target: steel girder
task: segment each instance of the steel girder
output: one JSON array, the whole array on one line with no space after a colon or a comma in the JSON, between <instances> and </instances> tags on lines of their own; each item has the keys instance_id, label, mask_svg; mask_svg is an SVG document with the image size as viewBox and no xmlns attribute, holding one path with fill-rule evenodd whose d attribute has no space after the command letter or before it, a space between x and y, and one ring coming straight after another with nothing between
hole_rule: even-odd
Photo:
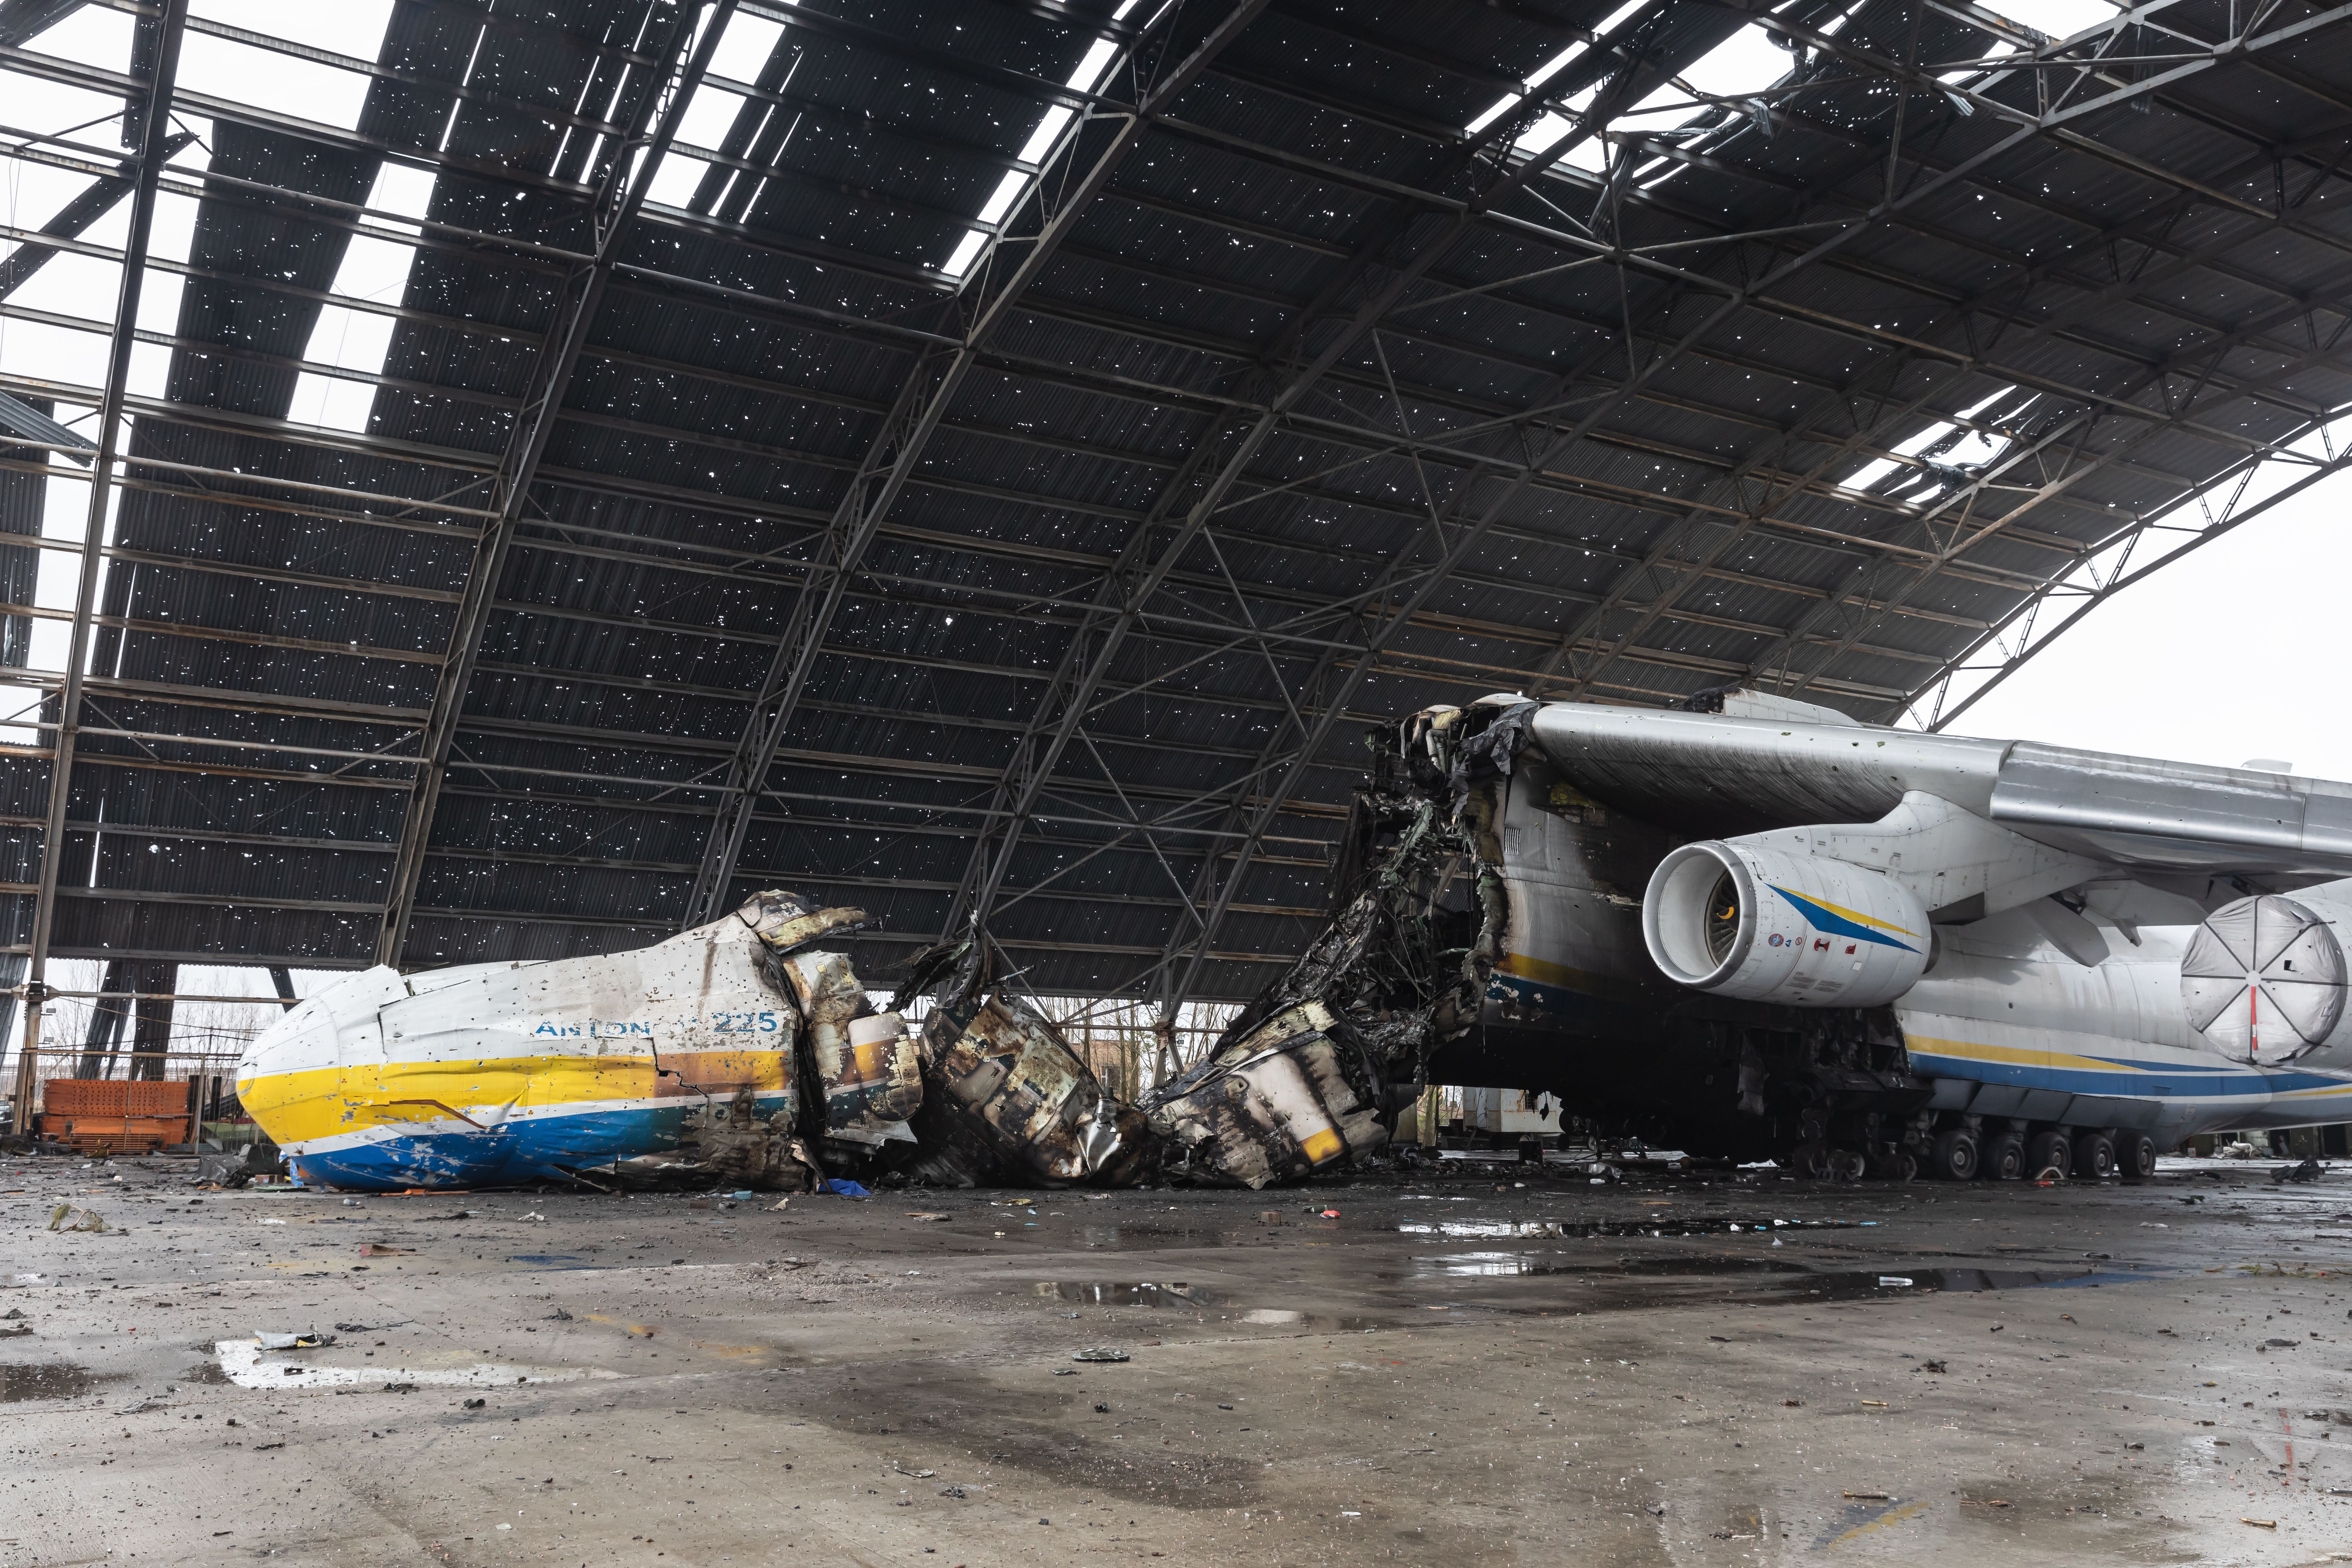
<instances>
[{"instance_id":1,"label":"steel girder","mask_svg":"<svg viewBox=\"0 0 2352 1568\"><path fill-rule=\"evenodd\" d=\"M516 529L527 514L539 466L604 289L657 170L735 8L736 0L701 0L679 6L660 64L634 105L627 136L614 147L591 212L595 242L593 258L567 279L535 361L530 385L491 484L494 515L485 520L466 579L447 655L428 718L377 950L377 962L397 966L421 876L439 791L505 561Z\"/></svg>"},{"instance_id":2,"label":"steel girder","mask_svg":"<svg viewBox=\"0 0 2352 1568\"><path fill-rule=\"evenodd\" d=\"M58 896L77 738L81 731L84 691L110 496L124 422L124 402L161 171L170 145L170 108L189 0L163 0L152 29L151 70L140 114L130 218L101 399L98 447L91 468L73 620L49 762L48 796L26 976L26 1030L16 1104L16 1131L26 1130L31 1111L30 1084Z\"/></svg>"},{"instance_id":3,"label":"steel girder","mask_svg":"<svg viewBox=\"0 0 2352 1568\"><path fill-rule=\"evenodd\" d=\"M2052 135L2077 120L2120 105L2234 58L2286 42L2318 26L2352 17L2352 5L2339 8L2256 37L2224 40L2205 55L2139 81L2116 87L2088 101L2028 116L1996 100L1973 94L1979 105L1990 105L2018 129L1984 150L1898 195L1890 190L1870 215L1869 222L1849 226L1773 268L1757 283L1739 287L1671 349L1629 374L1602 406L1612 406L1651 379L1720 321L1805 267L1841 247L1878 222L1940 191L2027 139ZM1490 505L1482 521L1464 530L1420 586L1381 628L1364 639L1376 651L1428 598L1524 480L1511 483L1504 499ZM1339 710L1344 708L1371 662L1368 659L1353 669L1295 762L1251 820L1253 832L1270 822L1304 770L1297 764L1317 752ZM1875 69L1917 85L1922 79L1941 91L1947 87L1906 64L1846 50ZM1214 937L1224 902L1237 885L1243 868L1238 865L1223 898L1207 913L1200 940L1204 948ZM1775 17L1762 17L1761 25L1789 31L1811 46L1828 47L1833 41ZM1574 443L1600 416L1596 410L1550 444L1553 454ZM1183 1002L1189 981L1170 988L1164 1005L1171 1010ZM1196 975L1201 961L1196 955L1187 973Z\"/></svg>"},{"instance_id":4,"label":"steel girder","mask_svg":"<svg viewBox=\"0 0 2352 1568\"><path fill-rule=\"evenodd\" d=\"M1041 226L1019 263L982 309L952 354L929 353L917 362L815 548L810 572L785 625L784 637L729 770L729 787L682 923L688 928L713 919L725 905L758 786L779 750L855 571L973 366L1100 192L1145 137L1153 122L1262 11L1267 0L1239 0L1198 45L1154 84L1124 116L1086 172ZM1070 132L1068 156L1075 159L1087 121L1081 116Z\"/></svg>"}]
</instances>

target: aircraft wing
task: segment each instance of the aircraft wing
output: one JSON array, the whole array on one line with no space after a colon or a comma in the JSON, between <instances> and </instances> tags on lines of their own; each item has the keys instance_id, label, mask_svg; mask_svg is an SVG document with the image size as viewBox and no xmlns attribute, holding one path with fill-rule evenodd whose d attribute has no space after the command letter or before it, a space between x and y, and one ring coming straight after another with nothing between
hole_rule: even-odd
<instances>
[{"instance_id":1,"label":"aircraft wing","mask_svg":"<svg viewBox=\"0 0 2352 1568\"><path fill-rule=\"evenodd\" d=\"M1807 825L1875 821L1916 790L1938 796L2037 842L2132 870L2311 879L2352 875L2352 784L2276 773L2166 762L2021 742L2004 742L1862 726L1562 703L1538 705L1526 725L1536 749L1577 788L1602 803L1694 837L1737 835Z\"/></svg>"}]
</instances>

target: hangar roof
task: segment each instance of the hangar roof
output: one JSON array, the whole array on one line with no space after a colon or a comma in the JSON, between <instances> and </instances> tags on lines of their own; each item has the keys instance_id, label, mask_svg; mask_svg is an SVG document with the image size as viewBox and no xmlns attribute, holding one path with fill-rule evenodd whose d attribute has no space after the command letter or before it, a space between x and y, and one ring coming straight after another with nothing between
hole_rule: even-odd
<instances>
[{"instance_id":1,"label":"hangar roof","mask_svg":"<svg viewBox=\"0 0 2352 1568\"><path fill-rule=\"evenodd\" d=\"M352 967L560 956L641 945L775 885L870 910L868 978L978 912L1041 992L1244 997L1313 935L1369 721L1494 690L1656 705L1730 683L1762 684L1872 719L1938 722L2115 587L2334 471L2352 381L2352 7L2288 0L2053 0L2059 39L1967 0L389 0L315 8L235 0L0 0L1 140L22 195L0 280L0 510L7 732L4 964L66 956Z\"/></svg>"}]
</instances>

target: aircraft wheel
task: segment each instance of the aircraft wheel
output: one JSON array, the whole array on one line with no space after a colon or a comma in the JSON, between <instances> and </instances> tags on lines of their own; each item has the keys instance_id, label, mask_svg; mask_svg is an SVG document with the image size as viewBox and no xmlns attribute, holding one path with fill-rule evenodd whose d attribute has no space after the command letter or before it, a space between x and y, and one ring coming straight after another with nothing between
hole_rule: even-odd
<instances>
[{"instance_id":1,"label":"aircraft wheel","mask_svg":"<svg viewBox=\"0 0 2352 1568\"><path fill-rule=\"evenodd\" d=\"M1934 1141L1929 1162L1929 1173L1938 1179L1963 1181L1973 1179L1979 1171L1979 1145L1975 1135L1964 1128L1955 1128L1939 1134Z\"/></svg>"},{"instance_id":2,"label":"aircraft wheel","mask_svg":"<svg viewBox=\"0 0 2352 1568\"><path fill-rule=\"evenodd\" d=\"M2032 1134L2026 1145L2024 1169L2027 1179L2041 1180L2046 1173L2053 1173L2061 1180L2072 1167L2074 1157L2072 1142L2063 1128L2053 1128Z\"/></svg>"},{"instance_id":3,"label":"aircraft wheel","mask_svg":"<svg viewBox=\"0 0 2352 1568\"><path fill-rule=\"evenodd\" d=\"M1858 1184L1864 1177L1867 1165L1866 1158L1861 1152L1839 1150L1831 1152L1828 1157L1830 1179L1845 1184Z\"/></svg>"},{"instance_id":4,"label":"aircraft wheel","mask_svg":"<svg viewBox=\"0 0 2352 1568\"><path fill-rule=\"evenodd\" d=\"M1984 1146L1980 1153L1980 1173L1989 1178L2000 1181L2021 1180L2026 1174L2026 1154L2022 1140L2012 1135L1998 1139Z\"/></svg>"},{"instance_id":5,"label":"aircraft wheel","mask_svg":"<svg viewBox=\"0 0 2352 1568\"><path fill-rule=\"evenodd\" d=\"M1786 1158L1787 1167L1792 1175L1804 1180L1822 1180L1830 1177L1829 1152L1824 1144L1815 1142L1810 1142L1798 1145Z\"/></svg>"},{"instance_id":6,"label":"aircraft wheel","mask_svg":"<svg viewBox=\"0 0 2352 1568\"><path fill-rule=\"evenodd\" d=\"M2152 1137L2144 1133L2128 1133L2118 1143L2116 1158L2120 1174L2126 1180L2145 1180L2154 1175L2158 1151Z\"/></svg>"},{"instance_id":7,"label":"aircraft wheel","mask_svg":"<svg viewBox=\"0 0 2352 1568\"><path fill-rule=\"evenodd\" d=\"M1910 1148L1896 1144L1883 1146L1881 1151L1872 1161L1872 1173L1879 1178L1900 1183L1909 1183L1918 1175L1920 1167L1917 1156Z\"/></svg>"},{"instance_id":8,"label":"aircraft wheel","mask_svg":"<svg viewBox=\"0 0 2352 1568\"><path fill-rule=\"evenodd\" d=\"M2100 1179L2112 1178L2118 1173L2115 1142L2103 1132L2086 1131L2075 1142L2074 1168L2076 1174L2088 1178Z\"/></svg>"}]
</instances>

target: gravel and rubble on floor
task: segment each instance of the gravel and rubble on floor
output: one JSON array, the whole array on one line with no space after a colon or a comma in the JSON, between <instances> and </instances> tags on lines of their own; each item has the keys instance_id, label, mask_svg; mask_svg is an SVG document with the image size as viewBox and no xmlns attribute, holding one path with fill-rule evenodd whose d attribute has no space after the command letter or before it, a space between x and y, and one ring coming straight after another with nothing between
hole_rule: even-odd
<instances>
[{"instance_id":1,"label":"gravel and rubble on floor","mask_svg":"<svg viewBox=\"0 0 2352 1568\"><path fill-rule=\"evenodd\" d=\"M1827 1185L1705 1165L1593 1183L1583 1168L1460 1162L1265 1191L887 1189L864 1198L499 1192L358 1197L316 1190L198 1190L188 1162L17 1157L0 1163L0 1413L9 1459L0 1568L110 1559L711 1563L788 1559L986 1564L1171 1561L1758 1563L1833 1550L1847 1558L2317 1563L2352 1545L2352 1168L2276 1184L2267 1166L2179 1164L2147 1184ZM46 1228L65 1204L104 1215L103 1232Z\"/></svg>"}]
</instances>

